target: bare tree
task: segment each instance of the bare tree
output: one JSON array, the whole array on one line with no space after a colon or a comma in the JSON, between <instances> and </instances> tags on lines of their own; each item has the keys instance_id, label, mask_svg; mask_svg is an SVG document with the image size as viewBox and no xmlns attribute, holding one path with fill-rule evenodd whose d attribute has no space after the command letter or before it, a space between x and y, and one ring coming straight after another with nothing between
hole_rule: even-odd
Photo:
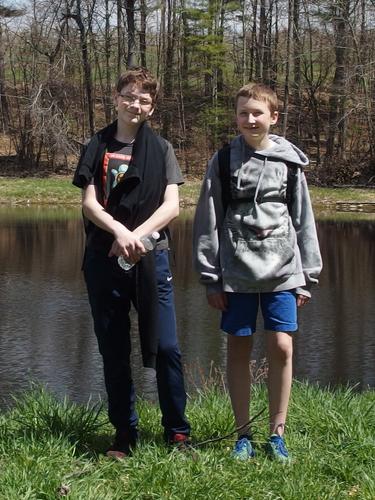
<instances>
[{"instance_id":1,"label":"bare tree","mask_svg":"<svg viewBox=\"0 0 375 500\"><path fill-rule=\"evenodd\" d=\"M128 50L127 55L127 67L131 67L131 66L135 65L136 41L135 16L135 0L124 0L125 9L126 13L127 25L127 46Z\"/></svg>"},{"instance_id":2,"label":"bare tree","mask_svg":"<svg viewBox=\"0 0 375 500\"><path fill-rule=\"evenodd\" d=\"M117 73L120 74L123 61L125 61L125 42L124 44L125 34L124 26L123 5L122 0L117 0L116 3L117 13L116 11L117 17Z\"/></svg>"},{"instance_id":3,"label":"bare tree","mask_svg":"<svg viewBox=\"0 0 375 500\"><path fill-rule=\"evenodd\" d=\"M85 20L82 14L82 9L81 0L75 0L75 11L73 12L69 9L64 16L68 19L71 18L76 22L79 32L82 61L84 76L84 85L86 90L88 119L89 121L90 134L93 135L95 130L94 116L93 93L92 74L90 60L89 56L88 37L89 26L91 25L91 17L93 13L93 6L89 9L87 18Z\"/></svg>"},{"instance_id":4,"label":"bare tree","mask_svg":"<svg viewBox=\"0 0 375 500\"><path fill-rule=\"evenodd\" d=\"M301 56L303 53L303 46L301 46L302 40L300 34L300 17L301 13L300 4L300 0L293 0L293 31L292 35L293 39L293 74L294 72L293 81L293 95L296 114L296 129L295 134L297 138L301 136L302 101L302 93L301 70Z\"/></svg>"},{"instance_id":5,"label":"bare tree","mask_svg":"<svg viewBox=\"0 0 375 500\"><path fill-rule=\"evenodd\" d=\"M9 113L9 107L6 92L5 64L5 42L3 39L3 32L2 19L18 17L24 15L24 10L6 7L0 4L0 122L1 128L4 132L8 131L10 118Z\"/></svg>"},{"instance_id":6,"label":"bare tree","mask_svg":"<svg viewBox=\"0 0 375 500\"><path fill-rule=\"evenodd\" d=\"M282 133L285 138L285 134L286 136L288 118L289 100L290 81L291 67L292 48L293 36L293 20L294 4L294 0L288 0L288 18L287 37L286 52L287 50L286 59L286 63L284 83L284 95L283 116Z\"/></svg>"},{"instance_id":7,"label":"bare tree","mask_svg":"<svg viewBox=\"0 0 375 500\"><path fill-rule=\"evenodd\" d=\"M347 66L349 58L348 34L349 30L349 20L351 0L339 0L331 3L330 8L334 33L334 37L335 45L334 49L336 62L329 103L329 117L326 156L328 161L329 169L332 164L332 156L337 155L341 160L345 153L346 110L346 96L345 87L347 83Z\"/></svg>"},{"instance_id":8,"label":"bare tree","mask_svg":"<svg viewBox=\"0 0 375 500\"><path fill-rule=\"evenodd\" d=\"M147 6L145 0L140 0L140 30L139 35L140 57L142 67L147 67L146 58L146 38L147 16Z\"/></svg>"},{"instance_id":9,"label":"bare tree","mask_svg":"<svg viewBox=\"0 0 375 500\"><path fill-rule=\"evenodd\" d=\"M163 82L163 102L164 106L163 119L163 128L162 128L164 137L168 138L171 124L171 114L173 111L173 102L175 101L173 98L174 63L174 47L177 35L176 16L175 6L176 0L166 0L167 9L166 16L167 21L166 44L166 57Z\"/></svg>"}]
</instances>

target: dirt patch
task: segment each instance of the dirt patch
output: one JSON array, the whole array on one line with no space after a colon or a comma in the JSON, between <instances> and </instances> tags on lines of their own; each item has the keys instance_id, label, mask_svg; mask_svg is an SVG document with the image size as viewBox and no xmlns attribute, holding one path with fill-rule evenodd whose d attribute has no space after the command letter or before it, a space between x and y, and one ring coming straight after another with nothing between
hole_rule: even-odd
<instances>
[{"instance_id":1,"label":"dirt patch","mask_svg":"<svg viewBox=\"0 0 375 500\"><path fill-rule=\"evenodd\" d=\"M16 152L12 144L9 136L4 134L0 134L0 157L3 156L11 156L16 154Z\"/></svg>"},{"instance_id":2,"label":"dirt patch","mask_svg":"<svg viewBox=\"0 0 375 500\"><path fill-rule=\"evenodd\" d=\"M70 165L57 165L53 167L44 160L42 160L38 167L31 166L27 163L20 162L9 136L0 133L0 176L7 177L14 177L21 178L28 177L43 178L59 176L65 176L70 177L73 175L77 162L77 158L73 156L67 160Z\"/></svg>"}]
</instances>

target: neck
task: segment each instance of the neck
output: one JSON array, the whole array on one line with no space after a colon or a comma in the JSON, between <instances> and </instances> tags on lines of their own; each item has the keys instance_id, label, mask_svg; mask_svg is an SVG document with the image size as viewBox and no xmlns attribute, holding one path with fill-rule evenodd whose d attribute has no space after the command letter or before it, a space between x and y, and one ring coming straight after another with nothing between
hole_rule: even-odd
<instances>
[{"instance_id":1,"label":"neck","mask_svg":"<svg viewBox=\"0 0 375 500\"><path fill-rule=\"evenodd\" d=\"M252 149L260 151L269 149L271 148L273 144L268 135L267 135L263 137L258 139L259 138L254 138L254 140L246 140L245 138L245 141Z\"/></svg>"},{"instance_id":2,"label":"neck","mask_svg":"<svg viewBox=\"0 0 375 500\"><path fill-rule=\"evenodd\" d=\"M129 143L133 142L136 136L141 124L135 124L134 126L127 124L125 124L119 120L118 121L117 126L117 130L114 138L120 142Z\"/></svg>"}]
</instances>

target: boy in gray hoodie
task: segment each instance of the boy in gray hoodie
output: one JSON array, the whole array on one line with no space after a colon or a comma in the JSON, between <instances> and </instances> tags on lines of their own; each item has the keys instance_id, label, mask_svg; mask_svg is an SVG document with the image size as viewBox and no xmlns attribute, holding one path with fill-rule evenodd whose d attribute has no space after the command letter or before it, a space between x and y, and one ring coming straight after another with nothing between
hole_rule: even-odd
<instances>
[{"instance_id":1,"label":"boy in gray hoodie","mask_svg":"<svg viewBox=\"0 0 375 500\"><path fill-rule=\"evenodd\" d=\"M239 431L233 454L236 458L247 459L255 456L249 427L250 379L250 359L258 309L261 308L266 332L266 345L269 368L268 376L270 435L265 449L272 458L286 462L289 458L283 437L292 381L293 332L297 330L297 308L305 305L311 297L311 286L317 283L322 264L312 208L303 168L309 163L304 153L284 138L269 133L270 128L278 119L278 98L271 88L260 84L248 84L241 88L236 95L236 120L240 135L232 140L226 155L217 152L210 160L197 206L194 223L194 264L206 289L208 304L222 312L221 329L228 334L227 351L227 375L229 391L236 424Z\"/></svg>"}]
</instances>

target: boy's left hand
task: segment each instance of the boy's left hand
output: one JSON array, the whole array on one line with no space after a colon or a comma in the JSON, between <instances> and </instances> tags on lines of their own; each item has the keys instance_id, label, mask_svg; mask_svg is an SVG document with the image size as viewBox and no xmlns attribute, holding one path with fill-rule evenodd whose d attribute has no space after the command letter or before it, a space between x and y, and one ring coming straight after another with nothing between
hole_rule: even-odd
<instances>
[{"instance_id":1,"label":"boy's left hand","mask_svg":"<svg viewBox=\"0 0 375 500\"><path fill-rule=\"evenodd\" d=\"M298 294L297 297L297 307L302 307L307 304L308 300L309 302L310 297L300 294Z\"/></svg>"},{"instance_id":2,"label":"boy's left hand","mask_svg":"<svg viewBox=\"0 0 375 500\"><path fill-rule=\"evenodd\" d=\"M223 311L225 311L227 307L227 297L225 292L217 292L219 293L208 294L207 297L208 302L210 306L216 309Z\"/></svg>"}]
</instances>

